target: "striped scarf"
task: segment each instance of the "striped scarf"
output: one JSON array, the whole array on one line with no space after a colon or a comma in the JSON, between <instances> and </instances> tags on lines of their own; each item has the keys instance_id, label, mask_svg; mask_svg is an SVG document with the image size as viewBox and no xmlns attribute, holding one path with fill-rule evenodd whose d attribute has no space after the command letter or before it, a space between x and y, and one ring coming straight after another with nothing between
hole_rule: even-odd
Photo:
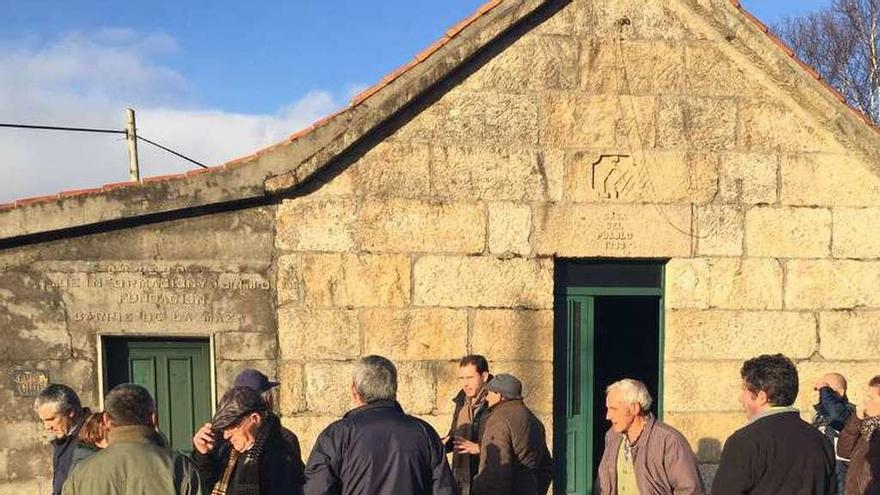
<instances>
[{"instance_id":1,"label":"striped scarf","mask_svg":"<svg viewBox=\"0 0 880 495\"><path fill-rule=\"evenodd\" d=\"M880 430L880 416L875 416L873 417L865 417L862 421L859 430L860 434L869 440L875 431Z\"/></svg>"},{"instance_id":2,"label":"striped scarf","mask_svg":"<svg viewBox=\"0 0 880 495\"><path fill-rule=\"evenodd\" d=\"M216 483L210 495L249 495L260 495L260 479L259 466L270 432L278 428L272 428L277 420L271 415L267 415L255 439L253 446L245 452L241 453L230 447L230 456L222 477ZM233 489L230 493L230 481L237 465L243 471L236 476Z\"/></svg>"}]
</instances>

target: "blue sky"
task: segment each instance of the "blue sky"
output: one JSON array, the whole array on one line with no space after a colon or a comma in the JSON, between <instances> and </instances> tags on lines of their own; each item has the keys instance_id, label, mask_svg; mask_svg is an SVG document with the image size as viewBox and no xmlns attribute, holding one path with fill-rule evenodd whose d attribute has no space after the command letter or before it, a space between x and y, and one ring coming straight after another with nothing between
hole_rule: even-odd
<instances>
[{"instance_id":1,"label":"blue sky","mask_svg":"<svg viewBox=\"0 0 880 495\"><path fill-rule=\"evenodd\" d=\"M376 81L439 37L447 28L477 9L485 0L386 1L338 0L173 2L162 0L139 2L64 0L0 0L0 121L120 127L126 105L138 109L139 128L144 135L214 165L277 140L345 104L353 94ZM123 180L127 170L126 148L113 137L34 133L0 130L0 201ZM746 0L743 5L768 24L827 5L828 0ZM141 147L145 175L183 171L189 168L169 157Z\"/></svg>"}]
</instances>

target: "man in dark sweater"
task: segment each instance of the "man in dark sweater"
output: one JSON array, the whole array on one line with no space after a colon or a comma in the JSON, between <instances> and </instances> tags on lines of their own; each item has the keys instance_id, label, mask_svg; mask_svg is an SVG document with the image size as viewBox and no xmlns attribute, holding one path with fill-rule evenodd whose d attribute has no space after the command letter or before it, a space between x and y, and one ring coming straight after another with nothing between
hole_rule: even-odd
<instances>
[{"instance_id":1,"label":"man in dark sweater","mask_svg":"<svg viewBox=\"0 0 880 495\"><path fill-rule=\"evenodd\" d=\"M830 441L809 424L802 420L797 409L791 407L797 395L798 387L797 371L793 362L781 354L760 356L746 361L741 368L742 383L740 401L750 422L729 437L724 447L720 464L712 485L712 495L823 495L829 493L834 482L835 455Z\"/></svg>"}]
</instances>

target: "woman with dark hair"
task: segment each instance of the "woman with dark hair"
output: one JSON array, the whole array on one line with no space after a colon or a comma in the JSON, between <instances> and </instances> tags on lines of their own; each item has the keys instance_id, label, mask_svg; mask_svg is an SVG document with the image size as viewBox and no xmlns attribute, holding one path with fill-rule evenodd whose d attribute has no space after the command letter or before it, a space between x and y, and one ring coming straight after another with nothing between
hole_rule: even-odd
<instances>
[{"instance_id":1,"label":"woman with dark hair","mask_svg":"<svg viewBox=\"0 0 880 495\"><path fill-rule=\"evenodd\" d=\"M72 466L74 466L80 461L90 456L101 449L106 448L108 444L107 433L107 427L101 412L95 412L89 414L80 430L78 434L79 443L73 454Z\"/></svg>"},{"instance_id":2,"label":"woman with dark hair","mask_svg":"<svg viewBox=\"0 0 880 495\"><path fill-rule=\"evenodd\" d=\"M850 416L838 438L837 453L841 457L850 459L845 488L845 495L880 495L880 375L872 378L869 382L864 400L856 410L856 414Z\"/></svg>"}]
</instances>

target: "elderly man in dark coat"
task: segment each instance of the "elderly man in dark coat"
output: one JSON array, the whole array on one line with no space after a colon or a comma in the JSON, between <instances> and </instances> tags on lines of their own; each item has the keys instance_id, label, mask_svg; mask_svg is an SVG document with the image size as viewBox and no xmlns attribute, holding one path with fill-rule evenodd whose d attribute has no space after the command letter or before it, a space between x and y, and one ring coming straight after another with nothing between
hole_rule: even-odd
<instances>
[{"instance_id":1,"label":"elderly man in dark coat","mask_svg":"<svg viewBox=\"0 0 880 495\"><path fill-rule=\"evenodd\" d=\"M73 456L79 444L78 433L90 412L87 408L83 408L77 394L68 386L61 384L50 384L35 398L34 409L45 429L55 437L52 441L53 453L53 495L59 495L72 466Z\"/></svg>"},{"instance_id":2,"label":"elderly man in dark coat","mask_svg":"<svg viewBox=\"0 0 880 495\"><path fill-rule=\"evenodd\" d=\"M486 384L487 400L490 406L482 425L479 470L473 481L472 492L476 495L545 495L552 480L553 468L552 459L546 444L546 437L543 425L523 403L521 382L514 376L507 374L499 374Z\"/></svg>"}]
</instances>

